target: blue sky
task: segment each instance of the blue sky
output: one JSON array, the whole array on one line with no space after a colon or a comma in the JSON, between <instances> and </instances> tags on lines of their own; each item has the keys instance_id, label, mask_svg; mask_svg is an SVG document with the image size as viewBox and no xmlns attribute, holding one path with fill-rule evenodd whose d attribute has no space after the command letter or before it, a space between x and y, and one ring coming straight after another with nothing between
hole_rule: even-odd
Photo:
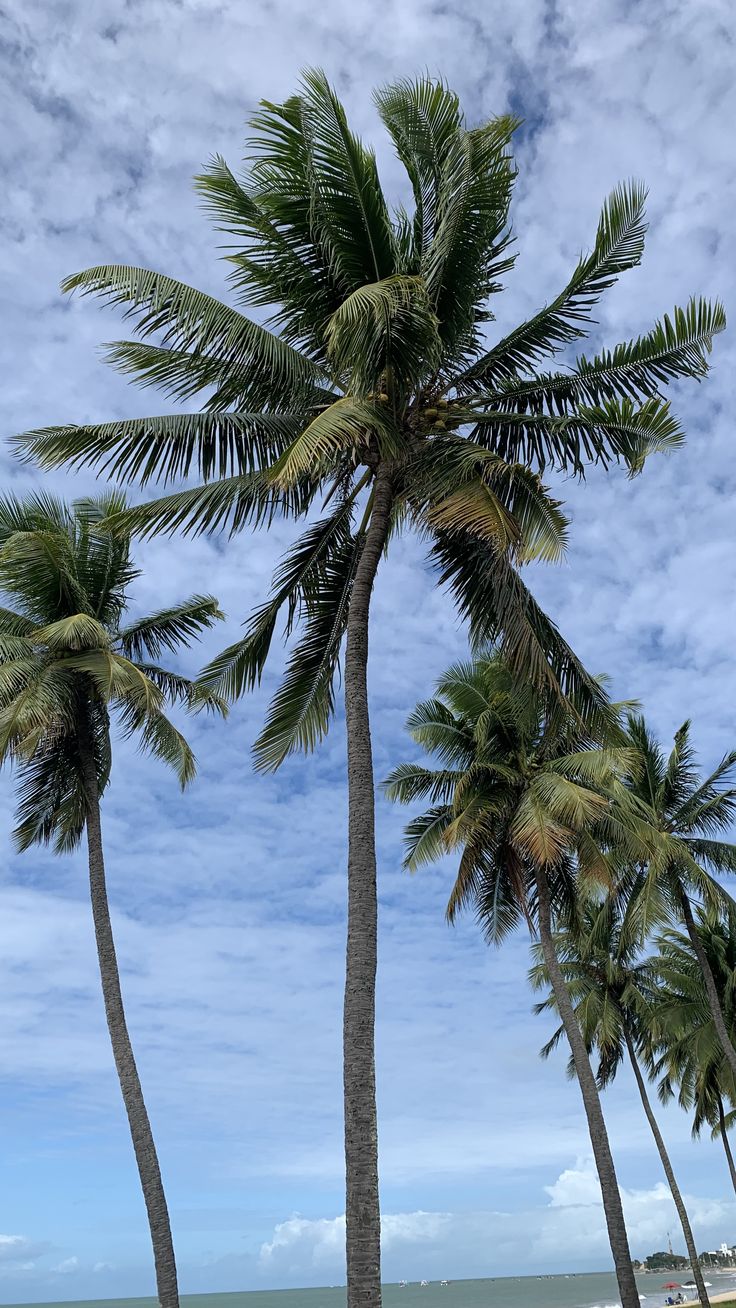
<instances>
[{"instance_id":1,"label":"blue sky","mask_svg":"<svg viewBox=\"0 0 736 1308\"><path fill-rule=\"evenodd\" d=\"M727 0L661 0L656 4L465 0L456 6L394 0L378 22L371 3L219 0L10 1L5 13L0 91L4 177L1 250L3 430L164 410L165 400L132 389L101 366L98 345L126 333L92 302L60 299L61 276L102 260L147 264L222 294L225 274L189 180L213 151L241 159L246 116L261 95L275 100L294 89L300 67L320 62L341 89L355 126L375 140L387 190L400 184L370 103L371 86L395 75L439 70L461 94L471 120L512 107L528 118L518 141L519 178L513 215L520 258L500 307L500 331L554 294L593 235L601 200L620 179L639 175L650 185L648 256L603 305L596 337L610 342L635 334L692 293L720 294L733 313L734 104L734 15ZM344 935L345 804L341 721L315 758L292 760L275 779L252 776L248 753L278 668L226 724L192 727L201 775L185 801L161 769L121 745L104 811L110 885L130 1020L168 1187L184 1291L325 1283L343 1279L339 1031ZM565 1081L563 1059L537 1060L546 1028L531 1016L524 940L491 954L468 921L449 931L442 918L449 868L406 878L399 870L402 814L379 808L381 947L378 1048L385 1267L388 1278L606 1267L610 1262L576 1089ZM1 783L0 976L0 1301L150 1293L153 1283L144 1214L104 1029L82 859L9 853L13 787L7 775ZM732 332L717 340L712 378L676 397L690 437L686 451L652 464L634 484L615 472L561 488L574 520L567 562L536 574L533 587L592 670L612 672L616 694L639 697L665 736L689 715L706 764L735 743ZM401 542L377 586L371 672L377 774L406 753L402 724L409 708L464 645L448 597L435 591L416 541ZM223 645L264 589L288 534L280 527L268 538L146 544L135 603L147 608L197 590L214 590L230 618L201 654ZM623 1078L605 1102L636 1255L662 1246L675 1222L631 1084ZM718 1150L690 1144L687 1120L673 1109L662 1116L701 1246L736 1238L736 1210ZM3 455L6 485L21 491L33 477ZM48 480L67 492L90 488L90 478Z\"/></svg>"}]
</instances>

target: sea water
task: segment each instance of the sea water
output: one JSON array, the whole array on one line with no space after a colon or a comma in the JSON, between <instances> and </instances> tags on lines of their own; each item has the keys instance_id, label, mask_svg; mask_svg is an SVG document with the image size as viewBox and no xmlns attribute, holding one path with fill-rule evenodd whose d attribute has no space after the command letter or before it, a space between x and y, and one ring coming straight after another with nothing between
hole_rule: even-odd
<instances>
[{"instance_id":1,"label":"sea water","mask_svg":"<svg viewBox=\"0 0 736 1308\"><path fill-rule=\"evenodd\" d=\"M450 1281L446 1286L434 1281L424 1286L414 1281L404 1286L385 1284L383 1288L383 1308L617 1308L620 1303L616 1281L612 1273L524 1276ZM325 1287L294 1290L237 1292L225 1294L182 1295L182 1308L345 1308L345 1287ZM643 1308L662 1308L668 1293L663 1284L676 1276L649 1273L636 1275ZM158 1308L153 1297L89 1301L66 1301L63 1308ZM736 1275L709 1274L706 1270L706 1280L712 1282L711 1295L733 1291L736 1299ZM43 1308L62 1308L57 1304L48 1304ZM685 1272L684 1281L691 1279Z\"/></svg>"}]
</instances>

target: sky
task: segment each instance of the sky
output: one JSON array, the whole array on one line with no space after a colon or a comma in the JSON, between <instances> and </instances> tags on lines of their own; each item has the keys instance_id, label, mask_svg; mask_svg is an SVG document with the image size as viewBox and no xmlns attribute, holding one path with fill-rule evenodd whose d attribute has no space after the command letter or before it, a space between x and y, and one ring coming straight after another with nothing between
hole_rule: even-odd
<instances>
[{"instance_id":1,"label":"sky","mask_svg":"<svg viewBox=\"0 0 736 1308\"><path fill-rule=\"evenodd\" d=\"M372 109L371 88L396 76L439 72L460 94L470 121L513 109L526 119L516 141L519 174L513 212L519 259L499 306L498 334L554 296L593 237L601 201L620 179L642 177L650 187L648 253L601 305L593 344L632 337L694 292L734 301L734 12L728 0L597 1L397 1L381 6L300 0L9 0L0 18L2 436L46 424L166 411L167 401L129 386L101 364L100 343L127 334L114 313L58 293L62 276L98 262L142 263L225 297L225 271L190 180L214 151L239 166L249 114L262 96L275 101L295 90L301 68L322 64L345 100L353 126L375 144L387 191L396 195L401 179ZM344 737L340 717L317 755L290 760L276 777L255 777L248 754L278 674L279 654L260 688L225 723L191 724L200 776L185 799L162 768L121 743L103 813L110 891L130 1024L165 1177L184 1292L334 1283L343 1280L340 1030L345 914ZM524 938L491 952L470 919L449 930L443 919L450 867L409 877L400 870L403 814L379 803L380 909L378 1055L384 1272L387 1279L600 1269L611 1265L577 1087L566 1080L563 1054L543 1064L537 1053L550 1028L532 1016ZM153 1279L145 1216L104 1026L82 855L12 854L12 777L0 781L0 1302L152 1293ZM617 470L559 486L573 520L566 562L533 574L534 591L592 671L610 673L615 694L639 699L664 739L688 716L705 766L735 744L733 426L734 332L716 340L710 379L675 390L689 445L630 482ZM399 541L376 586L370 675L377 776L408 755L403 719L465 644L448 596L437 590L416 540ZM189 672L228 641L265 590L290 533L281 525L267 537L159 541L141 546L134 606L140 612L201 590L217 593L229 620L183 662ZM632 1082L623 1075L604 1101L635 1257L682 1242ZM736 1239L736 1208L720 1151L708 1141L692 1144L685 1115L672 1108L660 1114L701 1248ZM38 480L2 447L4 486L19 492ZM45 483L70 496L93 487L92 477L54 474Z\"/></svg>"}]
</instances>

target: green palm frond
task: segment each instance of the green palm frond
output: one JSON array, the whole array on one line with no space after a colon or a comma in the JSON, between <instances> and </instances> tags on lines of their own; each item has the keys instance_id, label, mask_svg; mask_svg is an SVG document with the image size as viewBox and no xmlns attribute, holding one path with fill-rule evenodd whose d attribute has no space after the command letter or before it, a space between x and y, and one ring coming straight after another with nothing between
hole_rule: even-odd
<instances>
[{"instance_id":1,"label":"green palm frond","mask_svg":"<svg viewBox=\"0 0 736 1308\"><path fill-rule=\"evenodd\" d=\"M320 242L313 243L309 258L304 256L314 232L314 205L307 176L307 154L298 106L293 101L287 106L264 105L252 122L257 134L252 142L259 154L252 176L241 183L220 156L213 156L206 171L195 178L195 184L216 227L234 239L224 256L231 264L230 280L243 303L270 308L273 322L281 326L285 340L301 343L308 340L309 355L318 365L327 363L323 340L324 325L340 301L335 277ZM280 303L284 310L273 310Z\"/></svg>"},{"instance_id":2,"label":"green palm frond","mask_svg":"<svg viewBox=\"0 0 736 1308\"><path fill-rule=\"evenodd\" d=\"M304 74L302 102L303 124L317 204L317 213L330 249L331 262L346 293L362 285L388 277L393 272L395 250L392 226L378 174L375 156L349 129L344 109L322 70L312 70Z\"/></svg>"},{"instance_id":3,"label":"green palm frond","mask_svg":"<svg viewBox=\"0 0 736 1308\"><path fill-rule=\"evenodd\" d=\"M31 618L0 605L0 637L5 642L15 639L23 640L33 632L35 625Z\"/></svg>"},{"instance_id":4,"label":"green palm frond","mask_svg":"<svg viewBox=\"0 0 736 1308\"><path fill-rule=\"evenodd\" d=\"M320 480L329 472L337 456L348 453L354 454L356 462L362 461L368 452L380 451L384 456L391 456L397 450L397 434L388 416L380 405L347 396L339 399L316 415L274 464L270 474L272 482L285 489L306 474Z\"/></svg>"},{"instance_id":5,"label":"green palm frond","mask_svg":"<svg viewBox=\"0 0 736 1308\"><path fill-rule=\"evenodd\" d=\"M478 479L467 483L430 508L427 519L431 527L448 534L459 533L477 537L504 552L516 549L521 546L521 530L512 513L508 511L492 487L484 480Z\"/></svg>"},{"instance_id":6,"label":"green palm frond","mask_svg":"<svg viewBox=\"0 0 736 1308\"><path fill-rule=\"evenodd\" d=\"M106 649L110 646L110 637L104 626L88 613L76 613L60 619L46 626L36 628L33 634L34 644L47 647L51 651L55 653L99 648Z\"/></svg>"},{"instance_id":7,"label":"green palm frond","mask_svg":"<svg viewBox=\"0 0 736 1308\"><path fill-rule=\"evenodd\" d=\"M417 704L407 720L406 727L415 742L447 764L467 765L472 757L472 736L465 725L457 722L451 710L439 698Z\"/></svg>"},{"instance_id":8,"label":"green palm frond","mask_svg":"<svg viewBox=\"0 0 736 1308\"><path fill-rule=\"evenodd\" d=\"M226 478L234 471L243 476L266 467L290 445L302 429L306 418L296 414L231 412L227 413L183 413L78 426L72 425L41 428L15 438L15 444L22 456L48 469L65 464L75 468L94 465L110 477L138 481L142 486L151 481L169 482L181 479L195 472L207 481L213 477Z\"/></svg>"},{"instance_id":9,"label":"green palm frond","mask_svg":"<svg viewBox=\"0 0 736 1308\"><path fill-rule=\"evenodd\" d=\"M425 258L432 245L438 221L438 204L447 184L448 160L456 158L464 127L458 96L442 82L424 78L399 80L376 91L373 95L380 115L393 140L398 155L408 175L413 190L414 208L412 254L417 263Z\"/></svg>"},{"instance_id":10,"label":"green palm frond","mask_svg":"<svg viewBox=\"0 0 736 1308\"><path fill-rule=\"evenodd\" d=\"M274 408L288 407L322 382L320 373L309 360L278 336L208 295L164 275L147 269L117 265L101 265L84 270L65 279L62 284L62 291L99 296L105 304L127 306L124 316L135 320L137 333L144 339L160 333L162 345L175 350L218 357L237 366L241 373L250 371L251 381L245 405L258 407L267 402ZM124 371L131 371L135 359L124 354L120 360Z\"/></svg>"},{"instance_id":11,"label":"green palm frond","mask_svg":"<svg viewBox=\"0 0 736 1308\"><path fill-rule=\"evenodd\" d=\"M556 298L533 318L510 333L466 372L458 383L465 391L480 382L500 382L531 369L542 359L584 335L584 326L602 293L613 285L620 273L638 265L643 252L646 226L643 218L646 190L640 183L630 182L619 187L610 195L603 207L592 252L580 260L568 284Z\"/></svg>"},{"instance_id":12,"label":"green palm frond","mask_svg":"<svg viewBox=\"0 0 736 1308\"><path fill-rule=\"evenodd\" d=\"M224 616L213 596L196 595L176 605L149 615L125 627L117 633L117 643L125 657L139 661L143 658L158 659L164 650L174 651L204 631L212 628L217 621L224 620Z\"/></svg>"},{"instance_id":13,"label":"green palm frond","mask_svg":"<svg viewBox=\"0 0 736 1308\"><path fill-rule=\"evenodd\" d=\"M509 561L479 541L445 534L437 539L430 555L440 570L440 582L451 587L460 615L469 622L471 641L476 649L498 642L515 675L537 686L548 686L563 693L591 725L593 731L613 725L615 717L601 684L590 676L551 620L542 611Z\"/></svg>"},{"instance_id":14,"label":"green palm frond","mask_svg":"<svg viewBox=\"0 0 736 1308\"><path fill-rule=\"evenodd\" d=\"M52 733L64 733L73 728L77 707L68 673L56 665L39 663L32 677L24 679L13 698L3 703L0 709L0 763L13 758L26 759L35 751L39 733L50 729Z\"/></svg>"},{"instance_id":15,"label":"green palm frond","mask_svg":"<svg viewBox=\"0 0 736 1308\"><path fill-rule=\"evenodd\" d=\"M73 544L68 533L55 530L25 530L9 535L0 548L0 590L20 607L24 615L33 620L37 626L52 609L59 596L75 612L84 610L88 603L84 587L74 567Z\"/></svg>"},{"instance_id":16,"label":"green palm frond","mask_svg":"<svg viewBox=\"0 0 736 1308\"><path fill-rule=\"evenodd\" d=\"M200 681L230 700L238 698L247 690L253 688L260 680L270 648L279 614L286 604L287 608L286 628L289 632L302 613L308 597L317 595L333 557L343 555L350 542L351 502L347 499L328 517L312 525L297 541L275 571L271 598L252 614L247 624L247 634L221 652L201 672Z\"/></svg>"},{"instance_id":17,"label":"green palm frond","mask_svg":"<svg viewBox=\"0 0 736 1308\"><path fill-rule=\"evenodd\" d=\"M552 414L563 414L581 403L597 405L607 400L629 400L637 404L658 394L663 386L680 377L702 378L708 371L708 355L712 348L713 337L726 327L725 313L720 303L701 298L690 300L684 309L676 308L647 333L588 359L582 355L570 371L539 374L531 380L511 379L488 400L497 408L513 412L538 411L544 407Z\"/></svg>"},{"instance_id":18,"label":"green palm frond","mask_svg":"<svg viewBox=\"0 0 736 1308\"><path fill-rule=\"evenodd\" d=\"M271 703L264 727L254 745L254 756L257 769L261 771L275 770L294 750L312 751L326 733L334 710L334 676L346 627L351 589L363 542L361 537L346 536L330 553L324 566L324 575L318 592L307 599L304 632L294 649L280 687Z\"/></svg>"},{"instance_id":19,"label":"green palm frond","mask_svg":"<svg viewBox=\"0 0 736 1308\"><path fill-rule=\"evenodd\" d=\"M404 868L413 872L419 868L436 862L448 852L445 835L453 819L453 808L447 805L439 805L431 808L408 823L405 832L405 849Z\"/></svg>"},{"instance_id":20,"label":"green palm frond","mask_svg":"<svg viewBox=\"0 0 736 1308\"><path fill-rule=\"evenodd\" d=\"M475 435L480 445L487 445L507 463L531 465L540 471L553 466L581 477L589 465L597 463L607 466L612 462L621 462L633 472L640 471L644 461L651 454L677 449L683 442L682 431L667 402L655 397L638 406L629 397L604 400L595 406L578 402L573 413L560 416L506 413L500 410L458 412L458 420L476 422Z\"/></svg>"},{"instance_id":21,"label":"green palm frond","mask_svg":"<svg viewBox=\"0 0 736 1308\"><path fill-rule=\"evenodd\" d=\"M63 501L43 490L31 492L23 498L12 495L6 495L0 498L0 545L5 543L9 537L17 533L54 530L65 535L72 525L68 507Z\"/></svg>"},{"instance_id":22,"label":"green palm frond","mask_svg":"<svg viewBox=\"0 0 736 1308\"><path fill-rule=\"evenodd\" d=\"M594 825L596 820L601 817L609 802L608 797L597 793L589 787L548 769L537 776L530 789L539 799L541 806L559 822L576 830Z\"/></svg>"},{"instance_id":23,"label":"green palm frond","mask_svg":"<svg viewBox=\"0 0 736 1308\"><path fill-rule=\"evenodd\" d=\"M166 763L176 774L183 790L191 781L196 773L196 764L193 752L183 736L165 715L159 712L150 712L146 716L141 727L139 741L141 749Z\"/></svg>"},{"instance_id":24,"label":"green palm frond","mask_svg":"<svg viewBox=\"0 0 736 1308\"><path fill-rule=\"evenodd\" d=\"M662 386L680 377L702 378L708 371L707 356L712 348L713 337L724 330L726 324L724 308L719 301L711 302L701 297L691 299L684 309L676 306L671 317L667 315L646 334L595 356L589 362L583 355L577 360L571 379L572 385L579 388L579 394L595 404L610 398L630 398L634 403L650 396Z\"/></svg>"},{"instance_id":25,"label":"green palm frond","mask_svg":"<svg viewBox=\"0 0 736 1308\"><path fill-rule=\"evenodd\" d=\"M158 534L171 534L179 530L185 535L213 534L225 529L231 537L249 526L269 525L276 519L286 516L300 516L308 506L311 489L304 480L284 490L274 487L260 471L224 479L177 492L126 509L110 518L109 525L114 533L145 538Z\"/></svg>"},{"instance_id":26,"label":"green palm frond","mask_svg":"<svg viewBox=\"0 0 736 1308\"><path fill-rule=\"evenodd\" d=\"M442 801L447 804L463 774L456 770L431 771L416 764L407 763L398 765L381 784L386 797L390 800L405 803L409 803L421 798L429 798L432 803Z\"/></svg>"},{"instance_id":27,"label":"green palm frond","mask_svg":"<svg viewBox=\"0 0 736 1308\"><path fill-rule=\"evenodd\" d=\"M424 280L418 276L395 275L374 283L357 287L343 302L330 319L326 332L328 353L336 374L352 393L369 393L378 389L387 372L401 392L409 391L433 373L440 361L442 350L438 320L432 307Z\"/></svg>"}]
</instances>

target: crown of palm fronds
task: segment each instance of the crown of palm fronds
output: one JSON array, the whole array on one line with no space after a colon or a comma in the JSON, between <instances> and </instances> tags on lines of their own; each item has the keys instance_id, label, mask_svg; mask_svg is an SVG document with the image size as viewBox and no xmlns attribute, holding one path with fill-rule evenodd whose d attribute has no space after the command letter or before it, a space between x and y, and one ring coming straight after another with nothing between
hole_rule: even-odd
<instances>
[{"instance_id":1,"label":"crown of palm fronds","mask_svg":"<svg viewBox=\"0 0 736 1308\"><path fill-rule=\"evenodd\" d=\"M19 848L53 840L58 851L75 846L83 833L87 806L80 757L80 739L94 756L100 794L109 780L111 761L109 726L112 713L126 735L137 734L142 747L174 768L183 787L194 776L195 760L189 744L164 712L167 702L182 702L191 710L226 708L218 694L158 664L161 654L178 650L222 617L215 599L199 595L133 622L124 623L129 587L138 574L130 560L130 539L105 527L106 519L125 510L125 501L117 494L67 505L43 493L20 500L9 498L0 501L0 591L5 603L0 609L0 760L17 764L19 801L15 836Z\"/></svg>"},{"instance_id":2,"label":"crown of palm fronds","mask_svg":"<svg viewBox=\"0 0 736 1308\"><path fill-rule=\"evenodd\" d=\"M736 1104L736 1085L717 1033L700 965L689 936L669 928L658 935L654 942L657 952L651 968L657 984L652 992L650 1015L655 1057L653 1072L660 1077L659 1093L663 1103L677 1095L678 1104L693 1114L693 1135L698 1136L707 1124L717 1135L719 1128L719 1100ZM700 910L696 913L697 927L713 975L727 1028L732 1038L736 1037L736 937L731 919Z\"/></svg>"},{"instance_id":3,"label":"crown of palm fronds","mask_svg":"<svg viewBox=\"0 0 736 1308\"><path fill-rule=\"evenodd\" d=\"M625 900L618 885L615 893L596 898L578 899L569 920L561 924L554 935L555 950L589 1055L596 1053L598 1060L596 1078L600 1089L611 1083L625 1059L629 1042L640 1060L652 1071L654 1060L652 1040L652 1011L656 990L656 961L641 955L638 943L626 932ZM540 946L533 945L534 963L528 975L534 990L548 989L546 997L534 1006L534 1013L558 1012L555 996L550 987L548 972ZM564 1038L564 1027L560 1025L539 1052L546 1059ZM567 1070L570 1077L575 1075L574 1061L570 1057Z\"/></svg>"},{"instance_id":4,"label":"crown of palm fronds","mask_svg":"<svg viewBox=\"0 0 736 1308\"><path fill-rule=\"evenodd\" d=\"M44 466L94 464L114 477L145 483L198 476L203 483L126 512L126 524L140 531L237 531L280 515L305 515L319 500L333 506L284 559L270 600L251 618L245 635L209 667L209 682L232 697L259 678L281 609L301 634L255 753L260 767L275 767L292 748L312 745L326 730L355 565L372 507L371 484L382 468L392 484L395 531L407 525L427 536L431 559L480 646L498 639L516 671L605 712L605 696L524 586L516 565L531 558L557 559L565 545L565 515L540 480L548 467L582 476L588 463L620 462L636 473L649 452L677 447L683 436L662 390L671 379L704 376L713 335L725 325L722 306L695 299L635 339L549 372L540 366L587 335L599 297L643 256L645 191L637 182L620 185L605 202L592 246L551 303L496 342L490 342L491 305L515 259L510 249L509 207L516 173L509 147L518 120L506 115L469 129L456 97L443 83L424 78L399 82L376 93L376 105L409 180L414 208L391 211L382 189L374 154L350 129L342 106L322 73L309 72L298 94L279 105L264 102L252 121L249 172L238 179L219 156L196 181L207 210L226 239L234 308L156 271L117 265L92 267L67 279L63 286L123 307L139 338L112 343L107 357L116 368L182 402L202 397L195 412L38 430L18 439L21 451ZM245 315L246 307L269 312L264 324Z\"/></svg>"},{"instance_id":5,"label":"crown of palm fronds","mask_svg":"<svg viewBox=\"0 0 736 1308\"><path fill-rule=\"evenodd\" d=\"M427 797L433 806L407 824L405 865L410 871L459 850L461 859L446 913L451 921L462 907L473 905L488 938L497 941L522 920L532 923L535 910L534 867L543 865L553 876L558 911L572 911L576 881L608 886L611 873L606 850L609 845L625 846L631 857L641 856L642 846L635 830L629 830L620 779L633 764L633 752L620 746L617 732L602 743L594 741L575 701L563 708L554 696L520 680L499 652L451 667L437 683L437 696L416 706L406 725L415 742L442 765L436 771L414 762L399 765L383 785L389 798L408 804Z\"/></svg>"},{"instance_id":6,"label":"crown of palm fronds","mask_svg":"<svg viewBox=\"0 0 736 1308\"><path fill-rule=\"evenodd\" d=\"M719 837L731 829L736 810L736 751L728 752L709 776L701 777L691 739L691 724L687 720L675 735L672 751L667 756L641 716L630 714L627 725L628 740L640 763L625 783L642 821L652 831L652 848L648 858L641 865L629 891L629 927L643 939L652 927L681 916L683 893L692 893L715 915L736 913L736 904L716 877L736 871L736 845Z\"/></svg>"}]
</instances>

